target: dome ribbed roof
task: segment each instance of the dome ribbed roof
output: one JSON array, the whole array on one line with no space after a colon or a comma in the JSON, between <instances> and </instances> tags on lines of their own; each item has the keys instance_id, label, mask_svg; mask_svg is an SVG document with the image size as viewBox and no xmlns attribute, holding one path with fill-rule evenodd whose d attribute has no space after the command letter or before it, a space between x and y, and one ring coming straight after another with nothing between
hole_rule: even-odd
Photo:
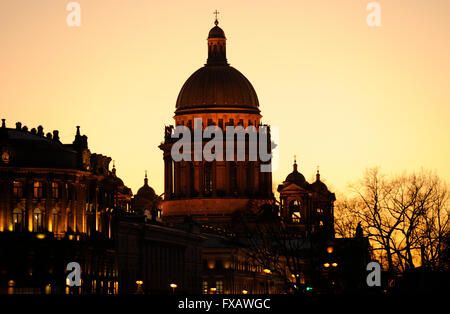
<instances>
[{"instance_id":1,"label":"dome ribbed roof","mask_svg":"<svg viewBox=\"0 0 450 314\"><path fill-rule=\"evenodd\" d=\"M323 183L320 179L320 175L318 171L316 175L316 180L311 186L312 190L316 192L328 192L328 189L325 183Z\"/></svg>"},{"instance_id":2,"label":"dome ribbed roof","mask_svg":"<svg viewBox=\"0 0 450 314\"><path fill-rule=\"evenodd\" d=\"M178 96L176 104L177 111L183 109L206 107L232 107L247 108L259 114L259 104L257 95L253 87L247 78L240 72L234 68L228 65L220 66L204 66L192 74L184 84Z\"/></svg>"},{"instance_id":3,"label":"dome ribbed roof","mask_svg":"<svg viewBox=\"0 0 450 314\"><path fill-rule=\"evenodd\" d=\"M146 174L144 181L144 184L138 191L136 195L140 197L145 198L149 200L153 200L156 196L156 194L153 188L148 185L148 179Z\"/></svg>"},{"instance_id":4,"label":"dome ribbed roof","mask_svg":"<svg viewBox=\"0 0 450 314\"><path fill-rule=\"evenodd\" d=\"M305 177L297 170L297 164L294 160L293 171L286 177L285 182L289 182L294 183L299 186L302 187L303 187L308 184L306 181Z\"/></svg>"},{"instance_id":5,"label":"dome ribbed roof","mask_svg":"<svg viewBox=\"0 0 450 314\"><path fill-rule=\"evenodd\" d=\"M208 35L208 38L226 38L225 35L224 31L219 27L218 26L214 26L210 31Z\"/></svg>"}]
</instances>

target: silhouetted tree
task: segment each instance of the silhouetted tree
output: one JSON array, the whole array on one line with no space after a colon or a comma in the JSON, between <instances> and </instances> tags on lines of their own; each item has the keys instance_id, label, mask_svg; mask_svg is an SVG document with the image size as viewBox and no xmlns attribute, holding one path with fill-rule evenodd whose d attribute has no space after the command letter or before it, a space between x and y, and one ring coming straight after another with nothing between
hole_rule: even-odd
<instances>
[{"instance_id":1,"label":"silhouetted tree","mask_svg":"<svg viewBox=\"0 0 450 314\"><path fill-rule=\"evenodd\" d=\"M449 233L449 191L447 185L435 175L425 171L415 174L404 174L388 178L380 173L378 168L367 170L362 180L351 186L351 193L350 197L337 202L335 210L336 218L336 231L339 236L349 236L348 231L353 229L360 220L365 234L370 239L375 253L384 263L388 270L402 271L415 267L421 258L423 266L434 269L440 269L444 266L443 253L444 245Z\"/></svg>"}]
</instances>

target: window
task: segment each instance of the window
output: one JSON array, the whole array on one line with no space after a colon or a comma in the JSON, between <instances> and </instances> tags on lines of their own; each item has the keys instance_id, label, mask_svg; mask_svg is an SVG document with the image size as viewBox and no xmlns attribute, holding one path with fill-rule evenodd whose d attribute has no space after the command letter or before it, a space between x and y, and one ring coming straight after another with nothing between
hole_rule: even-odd
<instances>
[{"instance_id":1,"label":"window","mask_svg":"<svg viewBox=\"0 0 450 314\"><path fill-rule=\"evenodd\" d=\"M42 198L43 196L43 186L42 182L36 181L34 183L34 198Z\"/></svg>"},{"instance_id":2,"label":"window","mask_svg":"<svg viewBox=\"0 0 450 314\"><path fill-rule=\"evenodd\" d=\"M223 281L216 281L216 293L219 294L223 294Z\"/></svg>"},{"instance_id":3,"label":"window","mask_svg":"<svg viewBox=\"0 0 450 314\"><path fill-rule=\"evenodd\" d=\"M207 281L203 281L202 284L202 293L204 294L208 294L208 283Z\"/></svg>"},{"instance_id":4,"label":"window","mask_svg":"<svg viewBox=\"0 0 450 314\"><path fill-rule=\"evenodd\" d=\"M211 163L205 163L204 168L204 192L207 193L207 194L212 192L212 170Z\"/></svg>"},{"instance_id":5,"label":"window","mask_svg":"<svg viewBox=\"0 0 450 314\"><path fill-rule=\"evenodd\" d=\"M238 125L243 126L244 122L243 124L243 119L239 119Z\"/></svg>"},{"instance_id":6,"label":"window","mask_svg":"<svg viewBox=\"0 0 450 314\"><path fill-rule=\"evenodd\" d=\"M42 230L43 225L42 212L40 209L35 209L33 213L33 231L36 232L41 232Z\"/></svg>"},{"instance_id":7,"label":"window","mask_svg":"<svg viewBox=\"0 0 450 314\"><path fill-rule=\"evenodd\" d=\"M18 198L22 198L23 196L23 186L22 182L14 181L13 192L14 197Z\"/></svg>"},{"instance_id":8,"label":"window","mask_svg":"<svg viewBox=\"0 0 450 314\"><path fill-rule=\"evenodd\" d=\"M55 208L55 210L53 210L52 217L52 231L55 233L57 233L58 229L58 212Z\"/></svg>"},{"instance_id":9,"label":"window","mask_svg":"<svg viewBox=\"0 0 450 314\"><path fill-rule=\"evenodd\" d=\"M323 214L323 210L321 208L317 208L317 213L319 214Z\"/></svg>"},{"instance_id":10,"label":"window","mask_svg":"<svg viewBox=\"0 0 450 314\"><path fill-rule=\"evenodd\" d=\"M230 186L231 192L235 192L237 189L237 167L235 163L233 161L230 165Z\"/></svg>"},{"instance_id":11,"label":"window","mask_svg":"<svg viewBox=\"0 0 450 314\"><path fill-rule=\"evenodd\" d=\"M15 208L13 211L13 231L22 231L22 227L23 213L21 209Z\"/></svg>"},{"instance_id":12,"label":"window","mask_svg":"<svg viewBox=\"0 0 450 314\"><path fill-rule=\"evenodd\" d=\"M294 200L289 203L289 207L291 215L291 222L294 223L300 223L301 221L301 213L300 208L301 210L301 204L299 200Z\"/></svg>"},{"instance_id":13,"label":"window","mask_svg":"<svg viewBox=\"0 0 450 314\"><path fill-rule=\"evenodd\" d=\"M301 215L300 212L296 211L295 210L292 214L292 222L295 223L300 223L301 219Z\"/></svg>"},{"instance_id":14,"label":"window","mask_svg":"<svg viewBox=\"0 0 450 314\"><path fill-rule=\"evenodd\" d=\"M59 198L59 184L55 182L53 182L52 185L52 197L55 198Z\"/></svg>"}]
</instances>

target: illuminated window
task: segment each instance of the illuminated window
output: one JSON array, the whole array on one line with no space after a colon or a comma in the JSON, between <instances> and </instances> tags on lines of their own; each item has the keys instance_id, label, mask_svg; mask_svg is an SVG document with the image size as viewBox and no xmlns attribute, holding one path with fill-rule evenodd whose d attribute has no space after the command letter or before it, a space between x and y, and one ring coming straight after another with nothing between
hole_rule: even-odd
<instances>
[{"instance_id":1,"label":"illuminated window","mask_svg":"<svg viewBox=\"0 0 450 314\"><path fill-rule=\"evenodd\" d=\"M52 185L52 197L55 198L59 198L59 184L55 182L53 182Z\"/></svg>"},{"instance_id":2,"label":"illuminated window","mask_svg":"<svg viewBox=\"0 0 450 314\"><path fill-rule=\"evenodd\" d=\"M22 182L14 181L13 191L14 197L18 198L22 198L23 196L23 186Z\"/></svg>"},{"instance_id":3,"label":"illuminated window","mask_svg":"<svg viewBox=\"0 0 450 314\"><path fill-rule=\"evenodd\" d=\"M36 232L41 232L42 230L43 225L42 212L40 209L35 209L33 213L33 231Z\"/></svg>"},{"instance_id":4,"label":"illuminated window","mask_svg":"<svg viewBox=\"0 0 450 314\"><path fill-rule=\"evenodd\" d=\"M295 201L291 201L289 205L289 209L291 214L291 219L292 223L300 223L301 221L301 211L300 213L301 204L299 200L293 200Z\"/></svg>"},{"instance_id":5,"label":"illuminated window","mask_svg":"<svg viewBox=\"0 0 450 314\"><path fill-rule=\"evenodd\" d=\"M208 294L208 283L207 281L203 281L202 284L202 293L204 294Z\"/></svg>"},{"instance_id":6,"label":"illuminated window","mask_svg":"<svg viewBox=\"0 0 450 314\"><path fill-rule=\"evenodd\" d=\"M42 198L43 196L43 186L42 182L36 181L34 183L34 190L33 188L34 194L33 192L34 198Z\"/></svg>"},{"instance_id":7,"label":"illuminated window","mask_svg":"<svg viewBox=\"0 0 450 314\"><path fill-rule=\"evenodd\" d=\"M13 211L13 231L22 231L22 227L23 213L21 209L15 208Z\"/></svg>"},{"instance_id":8,"label":"illuminated window","mask_svg":"<svg viewBox=\"0 0 450 314\"><path fill-rule=\"evenodd\" d=\"M219 294L223 294L223 281L216 281L216 293Z\"/></svg>"},{"instance_id":9,"label":"illuminated window","mask_svg":"<svg viewBox=\"0 0 450 314\"><path fill-rule=\"evenodd\" d=\"M317 208L317 213L319 214L323 214L323 210L321 208Z\"/></svg>"}]
</instances>

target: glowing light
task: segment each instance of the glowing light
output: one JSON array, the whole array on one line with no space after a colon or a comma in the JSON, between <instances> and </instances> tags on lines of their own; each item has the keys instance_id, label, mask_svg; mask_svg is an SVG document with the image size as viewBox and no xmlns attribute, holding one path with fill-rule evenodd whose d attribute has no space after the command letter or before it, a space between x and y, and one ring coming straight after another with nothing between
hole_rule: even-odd
<instances>
[{"instance_id":1,"label":"glowing light","mask_svg":"<svg viewBox=\"0 0 450 314\"><path fill-rule=\"evenodd\" d=\"M171 283L170 286L172 288L177 288L177 284L173 283Z\"/></svg>"},{"instance_id":2,"label":"glowing light","mask_svg":"<svg viewBox=\"0 0 450 314\"><path fill-rule=\"evenodd\" d=\"M324 267L328 268L330 265L329 263L324 263Z\"/></svg>"},{"instance_id":3,"label":"glowing light","mask_svg":"<svg viewBox=\"0 0 450 314\"><path fill-rule=\"evenodd\" d=\"M41 240L45 238L47 236L44 234L38 234L37 233L36 238Z\"/></svg>"},{"instance_id":4,"label":"glowing light","mask_svg":"<svg viewBox=\"0 0 450 314\"><path fill-rule=\"evenodd\" d=\"M327 248L327 252L330 254L333 253L334 249L334 248L330 246L330 247Z\"/></svg>"},{"instance_id":5,"label":"glowing light","mask_svg":"<svg viewBox=\"0 0 450 314\"><path fill-rule=\"evenodd\" d=\"M243 295L244 294L248 294L248 291L244 289L245 290L242 290Z\"/></svg>"},{"instance_id":6,"label":"glowing light","mask_svg":"<svg viewBox=\"0 0 450 314\"><path fill-rule=\"evenodd\" d=\"M333 267L337 267L338 265L339 264L335 262L333 263L332 264Z\"/></svg>"},{"instance_id":7,"label":"glowing light","mask_svg":"<svg viewBox=\"0 0 450 314\"><path fill-rule=\"evenodd\" d=\"M136 284L141 285L143 284L143 281L142 280L138 280L137 282L136 280Z\"/></svg>"},{"instance_id":8,"label":"glowing light","mask_svg":"<svg viewBox=\"0 0 450 314\"><path fill-rule=\"evenodd\" d=\"M269 274L271 273L271 270L267 268L265 268L263 269L264 273Z\"/></svg>"}]
</instances>

